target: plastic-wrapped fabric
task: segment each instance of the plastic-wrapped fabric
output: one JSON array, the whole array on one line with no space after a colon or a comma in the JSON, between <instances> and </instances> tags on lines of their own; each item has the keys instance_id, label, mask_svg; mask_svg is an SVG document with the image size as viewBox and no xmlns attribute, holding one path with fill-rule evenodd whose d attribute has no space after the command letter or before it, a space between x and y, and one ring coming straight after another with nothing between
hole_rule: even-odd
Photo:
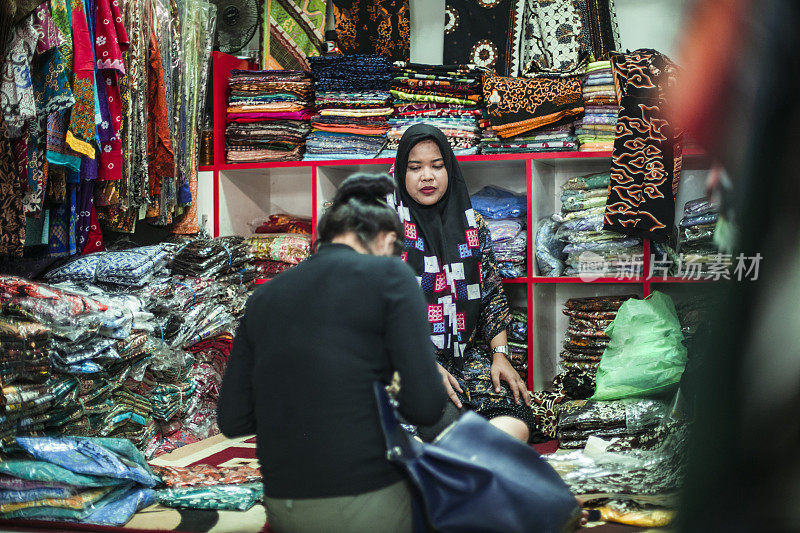
<instances>
[{"instance_id":1,"label":"plastic-wrapped fabric","mask_svg":"<svg viewBox=\"0 0 800 533\"><path fill-rule=\"evenodd\" d=\"M629 500L609 500L600 506L592 508L599 510L602 521L619 523L638 527L651 528L661 528L668 527L672 522L676 514L674 510L668 509L663 507L637 503Z\"/></svg>"},{"instance_id":2,"label":"plastic-wrapped fabric","mask_svg":"<svg viewBox=\"0 0 800 533\"><path fill-rule=\"evenodd\" d=\"M577 219L594 218L600 216L604 213L604 207L595 207L593 208L586 209L570 212L564 212L552 215L553 219L559 222L566 222Z\"/></svg>"},{"instance_id":3,"label":"plastic-wrapped fabric","mask_svg":"<svg viewBox=\"0 0 800 533\"><path fill-rule=\"evenodd\" d=\"M259 483L251 483L247 484L170 488L156 491L156 497L159 504L170 507L189 509L202 509L246 511L252 507L255 503L263 498L263 485Z\"/></svg>"},{"instance_id":4,"label":"plastic-wrapped fabric","mask_svg":"<svg viewBox=\"0 0 800 533\"><path fill-rule=\"evenodd\" d=\"M716 225L715 221L710 223L694 225L689 227L684 227L680 230L681 234L681 247L687 244L700 242L702 241L713 242L713 238Z\"/></svg>"},{"instance_id":5,"label":"plastic-wrapped fabric","mask_svg":"<svg viewBox=\"0 0 800 533\"><path fill-rule=\"evenodd\" d=\"M85 489L72 496L64 498L46 498L38 500L0 505L0 514L5 518L45 518L83 520L94 508L96 504L115 489L111 486Z\"/></svg>"},{"instance_id":6,"label":"plastic-wrapped fabric","mask_svg":"<svg viewBox=\"0 0 800 533\"><path fill-rule=\"evenodd\" d=\"M607 193L605 189L600 188L598 189L570 189L562 190L561 199L562 203L568 199L572 198L576 200L583 200L591 198L606 197Z\"/></svg>"},{"instance_id":7,"label":"plastic-wrapped fabric","mask_svg":"<svg viewBox=\"0 0 800 533\"><path fill-rule=\"evenodd\" d=\"M297 264L308 257L310 253L311 241L310 236L299 234L263 234L247 239L247 243L250 248L251 253L258 259L276 261L292 264Z\"/></svg>"},{"instance_id":8,"label":"plastic-wrapped fabric","mask_svg":"<svg viewBox=\"0 0 800 533\"><path fill-rule=\"evenodd\" d=\"M42 437L18 437L17 442L23 449L37 459L63 467L79 474L106 477L134 481L148 487L155 486L158 482L140 452L127 439L79 437L62 437L58 438Z\"/></svg>"},{"instance_id":9,"label":"plastic-wrapped fabric","mask_svg":"<svg viewBox=\"0 0 800 533\"><path fill-rule=\"evenodd\" d=\"M498 262L498 271L503 279L512 279L525 277L528 274L524 264L513 262Z\"/></svg>"},{"instance_id":10,"label":"plastic-wrapped fabric","mask_svg":"<svg viewBox=\"0 0 800 533\"><path fill-rule=\"evenodd\" d=\"M597 389L592 400L610 400L633 397L644 397L658 395L677 387L686 364L687 355L680 324L671 298L656 290L644 300L632 299L622 304L614 321L605 332L611 339L601 361L597 377Z\"/></svg>"},{"instance_id":11,"label":"plastic-wrapped fabric","mask_svg":"<svg viewBox=\"0 0 800 533\"><path fill-rule=\"evenodd\" d=\"M561 231L561 227L557 233L560 240L575 244L584 243L620 243L626 241L626 237L617 233L609 231L579 231L575 230Z\"/></svg>"},{"instance_id":12,"label":"plastic-wrapped fabric","mask_svg":"<svg viewBox=\"0 0 800 533\"><path fill-rule=\"evenodd\" d=\"M510 262L525 263L525 259L527 250L527 232L519 232L516 236L509 240L497 243L492 246L497 261L504 262Z\"/></svg>"},{"instance_id":13,"label":"plastic-wrapped fabric","mask_svg":"<svg viewBox=\"0 0 800 533\"><path fill-rule=\"evenodd\" d=\"M563 190L590 189L608 188L610 177L610 173L599 173L597 174L592 174L570 178L562 187Z\"/></svg>"},{"instance_id":14,"label":"plastic-wrapped fabric","mask_svg":"<svg viewBox=\"0 0 800 533\"><path fill-rule=\"evenodd\" d=\"M242 237L233 236L213 239L198 239L183 245L175 255L173 260L172 267L173 274L193 277L210 278L220 275L238 271L242 266L253 259Z\"/></svg>"},{"instance_id":15,"label":"plastic-wrapped fabric","mask_svg":"<svg viewBox=\"0 0 800 533\"><path fill-rule=\"evenodd\" d=\"M0 490L0 505L11 503L18 503L27 502L50 498L67 498L75 494L75 490L67 487L42 487L25 490Z\"/></svg>"},{"instance_id":16,"label":"plastic-wrapped fabric","mask_svg":"<svg viewBox=\"0 0 800 533\"><path fill-rule=\"evenodd\" d=\"M718 211L718 207L705 198L700 198L686 202L684 206L684 217L695 217L708 214L713 213Z\"/></svg>"},{"instance_id":17,"label":"plastic-wrapped fabric","mask_svg":"<svg viewBox=\"0 0 800 533\"><path fill-rule=\"evenodd\" d=\"M285 214L273 214L263 221L257 221L256 224L251 224L254 233L290 233L311 234L311 218L303 217Z\"/></svg>"},{"instance_id":18,"label":"plastic-wrapped fabric","mask_svg":"<svg viewBox=\"0 0 800 533\"><path fill-rule=\"evenodd\" d=\"M161 245L152 245L120 251L97 252L79 257L68 263L49 271L45 276L49 281L55 283L65 281L95 281L105 283L135 286L141 286L149 282L160 269L165 266L168 259L168 254Z\"/></svg>"},{"instance_id":19,"label":"plastic-wrapped fabric","mask_svg":"<svg viewBox=\"0 0 800 533\"><path fill-rule=\"evenodd\" d=\"M606 205L606 199L604 196L600 197L581 198L576 196L570 196L563 200L562 205L562 211L578 211L590 209Z\"/></svg>"},{"instance_id":20,"label":"plastic-wrapped fabric","mask_svg":"<svg viewBox=\"0 0 800 533\"><path fill-rule=\"evenodd\" d=\"M130 520L137 511L155 503L155 493L153 489L134 486L116 491L95 505L95 509L81 521L87 523L112 526L123 526Z\"/></svg>"},{"instance_id":21,"label":"plastic-wrapped fabric","mask_svg":"<svg viewBox=\"0 0 800 533\"><path fill-rule=\"evenodd\" d=\"M616 310L612 311L587 311L576 309L569 309L569 308L562 311L567 316L581 319L592 320L599 320L612 321L616 316ZM573 305L580 305L576 301Z\"/></svg>"},{"instance_id":22,"label":"plastic-wrapped fabric","mask_svg":"<svg viewBox=\"0 0 800 533\"><path fill-rule=\"evenodd\" d=\"M661 401L650 399L627 399L616 401L604 401L584 400L566 403L562 405L559 416L558 429L563 430L588 430L602 428L613 428L622 427L627 429L631 432L653 427L659 424L669 412L669 405Z\"/></svg>"},{"instance_id":23,"label":"plastic-wrapped fabric","mask_svg":"<svg viewBox=\"0 0 800 533\"><path fill-rule=\"evenodd\" d=\"M471 196L472 205L474 210L478 212L487 219L497 219L524 218L527 212L525 195L518 195L504 189L494 186L487 186Z\"/></svg>"},{"instance_id":24,"label":"plastic-wrapped fabric","mask_svg":"<svg viewBox=\"0 0 800 533\"><path fill-rule=\"evenodd\" d=\"M563 257L563 245L556 236L559 223L549 218L543 218L539 223L536 236L535 251L536 259L538 268L541 275L551 277L558 277L562 275L564 268Z\"/></svg>"},{"instance_id":25,"label":"plastic-wrapped fabric","mask_svg":"<svg viewBox=\"0 0 800 533\"><path fill-rule=\"evenodd\" d=\"M196 466L179 467L153 466L155 473L160 476L164 484L171 488L195 486L228 485L259 482L262 478L258 468L242 465L234 467L215 467L208 465L194 465Z\"/></svg>"},{"instance_id":26,"label":"plastic-wrapped fabric","mask_svg":"<svg viewBox=\"0 0 800 533\"><path fill-rule=\"evenodd\" d=\"M617 311L627 300L637 298L637 295L626 295L624 296L602 296L594 297L572 298L567 300L565 307L569 310L592 312L603 311Z\"/></svg>"},{"instance_id":27,"label":"plastic-wrapped fabric","mask_svg":"<svg viewBox=\"0 0 800 533\"><path fill-rule=\"evenodd\" d=\"M578 253L587 251L598 252L608 252L621 250L634 247L640 244L641 240L637 238L630 238L619 241L615 241L595 243L573 243L566 245L563 251L565 254Z\"/></svg>"},{"instance_id":28,"label":"plastic-wrapped fabric","mask_svg":"<svg viewBox=\"0 0 800 533\"><path fill-rule=\"evenodd\" d=\"M41 323L16 319L11 317L0 316L0 373L3 377L3 384L11 385L19 381L26 382L42 383L48 380L52 369L52 364L49 356L52 340L52 331Z\"/></svg>"},{"instance_id":29,"label":"plastic-wrapped fabric","mask_svg":"<svg viewBox=\"0 0 800 533\"><path fill-rule=\"evenodd\" d=\"M522 230L525 224L521 221L516 219L491 219L486 221L488 227L490 231L492 243L497 243L507 241L512 239L518 235Z\"/></svg>"},{"instance_id":30,"label":"plastic-wrapped fabric","mask_svg":"<svg viewBox=\"0 0 800 533\"><path fill-rule=\"evenodd\" d=\"M674 502L683 480L686 470L684 455L689 432L685 426L678 426L664 437L658 447L652 450L633 450L623 454L606 451L587 454L584 450L542 456L561 476L575 494L603 497L633 499L646 499L652 503L663 503Z\"/></svg>"},{"instance_id":31,"label":"plastic-wrapped fabric","mask_svg":"<svg viewBox=\"0 0 800 533\"><path fill-rule=\"evenodd\" d=\"M557 233L558 239L562 238L563 234L567 232L578 231L593 231L598 232L603 231L603 218L602 213L598 215L590 216L579 218L575 218L563 222L560 226ZM560 216L556 217L553 218L560 218Z\"/></svg>"},{"instance_id":32,"label":"plastic-wrapped fabric","mask_svg":"<svg viewBox=\"0 0 800 533\"><path fill-rule=\"evenodd\" d=\"M681 228L685 228L693 226L709 224L717 222L719 215L716 213L708 213L706 214L700 215L692 217L686 217L681 220L680 225Z\"/></svg>"}]
</instances>

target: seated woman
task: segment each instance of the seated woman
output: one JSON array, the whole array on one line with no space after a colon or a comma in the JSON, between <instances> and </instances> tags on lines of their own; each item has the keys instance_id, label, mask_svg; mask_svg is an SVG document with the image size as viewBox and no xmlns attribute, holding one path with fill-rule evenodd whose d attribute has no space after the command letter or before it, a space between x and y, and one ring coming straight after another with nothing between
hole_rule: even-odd
<instances>
[{"instance_id":1,"label":"seated woman","mask_svg":"<svg viewBox=\"0 0 800 533\"><path fill-rule=\"evenodd\" d=\"M471 408L501 429L526 442L534 428L535 421L526 384L509 362L506 329L510 322L509 305L503 289L491 243L490 231L482 217L473 210L460 167L447 140L439 129L426 125L414 125L407 130L401 139L394 167L397 186L396 207L404 225L403 258L416 273L426 297L429 328L446 391L452 400L438 424L418 429L423 440L430 440L456 418L461 408Z\"/></svg>"},{"instance_id":2,"label":"seated woman","mask_svg":"<svg viewBox=\"0 0 800 533\"><path fill-rule=\"evenodd\" d=\"M382 257L399 254L398 239L402 229L395 211L384 200L395 188L389 177L360 175L346 179L318 226L318 251L307 260L257 289L250 299L238 330L222 385L217 411L220 430L229 438L256 433L269 524L275 532L360 531L412 531L411 497L405 475L386 459L385 443L372 386L376 379L388 384L395 370L400 376L399 411L412 423L431 424L441 417L446 400L429 338L424 299L412 271L396 257Z\"/></svg>"}]
</instances>

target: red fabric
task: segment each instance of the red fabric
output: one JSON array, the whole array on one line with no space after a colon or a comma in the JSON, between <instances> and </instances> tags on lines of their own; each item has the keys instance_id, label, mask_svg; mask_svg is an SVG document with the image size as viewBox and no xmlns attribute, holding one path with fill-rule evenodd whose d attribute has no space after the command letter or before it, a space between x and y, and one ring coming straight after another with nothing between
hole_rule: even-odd
<instances>
[{"instance_id":1,"label":"red fabric","mask_svg":"<svg viewBox=\"0 0 800 533\"><path fill-rule=\"evenodd\" d=\"M202 465L219 466L230 461L243 460L240 464L252 464L252 461L255 460L255 448L253 447L230 446L230 447L193 462L188 466ZM232 463L226 466L235 466Z\"/></svg>"},{"instance_id":2,"label":"red fabric","mask_svg":"<svg viewBox=\"0 0 800 533\"><path fill-rule=\"evenodd\" d=\"M558 450L559 444L559 440L551 440L546 442L532 445L533 449L541 455L545 455L554 453Z\"/></svg>"}]
</instances>

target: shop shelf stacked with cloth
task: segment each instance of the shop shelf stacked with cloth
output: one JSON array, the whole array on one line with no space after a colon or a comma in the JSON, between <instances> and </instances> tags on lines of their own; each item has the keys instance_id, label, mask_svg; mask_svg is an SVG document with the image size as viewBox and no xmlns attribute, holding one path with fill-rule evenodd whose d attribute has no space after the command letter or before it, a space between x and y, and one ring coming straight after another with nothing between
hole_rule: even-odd
<instances>
[{"instance_id":1,"label":"shop shelf stacked with cloth","mask_svg":"<svg viewBox=\"0 0 800 533\"><path fill-rule=\"evenodd\" d=\"M563 276L587 275L597 277L617 276L638 277L642 275L643 248L641 239L604 229L604 214L610 173L600 173L570 178L563 186L561 198L562 206L561 212L553 215L551 219L555 224L544 224L537 233L537 259L541 265L555 266L546 275L560 275L561 270L553 261L552 254L559 251L547 247L555 238L565 244L561 252L565 258Z\"/></svg>"},{"instance_id":2,"label":"shop shelf stacked with cloth","mask_svg":"<svg viewBox=\"0 0 800 533\"><path fill-rule=\"evenodd\" d=\"M395 62L394 67L394 76L391 93L394 99L395 114L390 120L391 128L388 134L388 145L382 156L395 157L400 140L407 129L416 124L427 124L438 128L443 132L456 155L476 154L481 137L481 71L471 65L430 65L402 62Z\"/></svg>"},{"instance_id":3,"label":"shop shelf stacked with cloth","mask_svg":"<svg viewBox=\"0 0 800 533\"><path fill-rule=\"evenodd\" d=\"M613 296L574 298L567 300L563 312L569 319L563 350L560 354L561 364L565 371L554 379L554 389L564 391L567 397L575 399L589 398L594 392L594 380L603 352L610 341L604 331L613 321L622 303L636 296Z\"/></svg>"},{"instance_id":4,"label":"shop shelf stacked with cloth","mask_svg":"<svg viewBox=\"0 0 800 533\"><path fill-rule=\"evenodd\" d=\"M306 160L354 159L375 157L385 143L385 134L389 127L387 120L393 112L390 102L389 90L391 79L389 60L377 55L354 55L350 56L326 56L309 58L316 83L316 113L312 119L312 132L307 141Z\"/></svg>"},{"instance_id":5,"label":"shop shelf stacked with cloth","mask_svg":"<svg viewBox=\"0 0 800 533\"><path fill-rule=\"evenodd\" d=\"M573 124L565 124L558 126L541 128L518 136L502 139L496 135L492 128L485 129L481 143L481 152L485 154L520 153L552 152L577 150L578 146L574 131Z\"/></svg>"},{"instance_id":6,"label":"shop shelf stacked with cloth","mask_svg":"<svg viewBox=\"0 0 800 533\"><path fill-rule=\"evenodd\" d=\"M303 71L281 70L251 71L243 70L232 70L229 82L230 91L227 112L226 143L227 159L228 163L242 163L302 160L305 139L310 130L309 120L313 106L313 85L309 74Z\"/></svg>"},{"instance_id":7,"label":"shop shelf stacked with cloth","mask_svg":"<svg viewBox=\"0 0 800 533\"><path fill-rule=\"evenodd\" d=\"M619 111L619 106L610 61L591 62L587 68L587 73L584 77L582 89L585 106L585 116L576 123L576 132L580 145L580 151L612 151L615 140L616 125Z\"/></svg>"}]
</instances>

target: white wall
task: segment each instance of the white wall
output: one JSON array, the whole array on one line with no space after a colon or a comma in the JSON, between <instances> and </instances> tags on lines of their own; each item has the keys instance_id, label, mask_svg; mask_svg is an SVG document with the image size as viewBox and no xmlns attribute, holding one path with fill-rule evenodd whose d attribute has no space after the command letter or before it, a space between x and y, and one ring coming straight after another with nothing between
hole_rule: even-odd
<instances>
[{"instance_id":1,"label":"white wall","mask_svg":"<svg viewBox=\"0 0 800 533\"><path fill-rule=\"evenodd\" d=\"M410 57L412 62L435 64L441 64L443 56L443 40L445 16L444 17L445 0L410 0L411 18L411 28Z\"/></svg>"}]
</instances>

